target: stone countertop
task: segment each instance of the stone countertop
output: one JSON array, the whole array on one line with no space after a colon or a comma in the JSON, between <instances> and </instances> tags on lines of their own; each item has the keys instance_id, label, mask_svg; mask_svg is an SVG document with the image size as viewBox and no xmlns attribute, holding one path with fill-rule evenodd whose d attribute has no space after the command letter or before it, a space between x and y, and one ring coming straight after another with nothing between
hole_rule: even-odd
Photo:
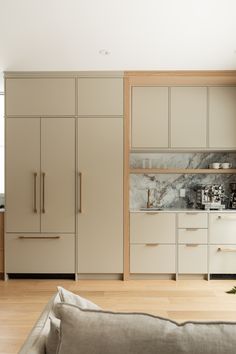
<instances>
[{"instance_id":1,"label":"stone countertop","mask_svg":"<svg viewBox=\"0 0 236 354\"><path fill-rule=\"evenodd\" d=\"M236 213L236 209L232 209L216 210L211 210L193 209L182 209L168 208L164 208L160 210L130 210L130 213L150 213L148 212L155 213L194 213Z\"/></svg>"}]
</instances>

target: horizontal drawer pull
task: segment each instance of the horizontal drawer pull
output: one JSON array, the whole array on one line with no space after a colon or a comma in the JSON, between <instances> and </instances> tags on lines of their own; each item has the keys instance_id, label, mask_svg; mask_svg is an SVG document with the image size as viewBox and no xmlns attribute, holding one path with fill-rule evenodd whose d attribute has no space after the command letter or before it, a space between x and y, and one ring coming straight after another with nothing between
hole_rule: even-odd
<instances>
[{"instance_id":1,"label":"horizontal drawer pull","mask_svg":"<svg viewBox=\"0 0 236 354\"><path fill-rule=\"evenodd\" d=\"M189 231L198 231L200 229L198 228L187 228L184 230Z\"/></svg>"},{"instance_id":2,"label":"horizontal drawer pull","mask_svg":"<svg viewBox=\"0 0 236 354\"><path fill-rule=\"evenodd\" d=\"M236 217L234 216L218 216L218 220L231 220L236 221Z\"/></svg>"},{"instance_id":3,"label":"horizontal drawer pull","mask_svg":"<svg viewBox=\"0 0 236 354\"><path fill-rule=\"evenodd\" d=\"M222 248L220 247L216 250L219 252L236 252L236 248Z\"/></svg>"},{"instance_id":4,"label":"horizontal drawer pull","mask_svg":"<svg viewBox=\"0 0 236 354\"><path fill-rule=\"evenodd\" d=\"M147 243L146 246L152 246L150 247L159 246L159 243Z\"/></svg>"},{"instance_id":5,"label":"horizontal drawer pull","mask_svg":"<svg viewBox=\"0 0 236 354\"><path fill-rule=\"evenodd\" d=\"M186 244L186 247L198 247L200 245L198 244Z\"/></svg>"},{"instance_id":6,"label":"horizontal drawer pull","mask_svg":"<svg viewBox=\"0 0 236 354\"><path fill-rule=\"evenodd\" d=\"M156 215L160 213L158 212L147 212L144 214L151 215Z\"/></svg>"},{"instance_id":7,"label":"horizontal drawer pull","mask_svg":"<svg viewBox=\"0 0 236 354\"><path fill-rule=\"evenodd\" d=\"M185 213L185 215L198 215L200 213L196 212L189 212Z\"/></svg>"},{"instance_id":8,"label":"horizontal drawer pull","mask_svg":"<svg viewBox=\"0 0 236 354\"><path fill-rule=\"evenodd\" d=\"M53 240L60 239L60 236L34 236L36 237L32 236L19 236L18 239L23 239L21 240L26 239L36 240L41 239L39 240L51 239Z\"/></svg>"}]
</instances>

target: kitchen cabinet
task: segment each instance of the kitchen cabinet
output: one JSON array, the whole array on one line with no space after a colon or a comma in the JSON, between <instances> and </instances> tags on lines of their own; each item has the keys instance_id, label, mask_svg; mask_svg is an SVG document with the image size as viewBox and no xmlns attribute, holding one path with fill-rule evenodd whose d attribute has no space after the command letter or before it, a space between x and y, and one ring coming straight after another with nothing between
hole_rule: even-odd
<instances>
[{"instance_id":1,"label":"kitchen cabinet","mask_svg":"<svg viewBox=\"0 0 236 354\"><path fill-rule=\"evenodd\" d=\"M40 176L40 119L18 118L6 118L6 125L6 205L7 209L6 218L6 232L40 232L40 186L39 182Z\"/></svg>"},{"instance_id":2,"label":"kitchen cabinet","mask_svg":"<svg viewBox=\"0 0 236 354\"><path fill-rule=\"evenodd\" d=\"M207 259L208 261L207 252L207 245L195 244L190 243L188 244L179 244L178 247L178 273L181 274L206 274L208 271L208 266Z\"/></svg>"},{"instance_id":3,"label":"kitchen cabinet","mask_svg":"<svg viewBox=\"0 0 236 354\"><path fill-rule=\"evenodd\" d=\"M176 256L175 245L159 244L132 244L130 251L130 273L136 273L140 274L145 273L161 273L165 274L166 273L170 274L176 272Z\"/></svg>"},{"instance_id":4,"label":"kitchen cabinet","mask_svg":"<svg viewBox=\"0 0 236 354\"><path fill-rule=\"evenodd\" d=\"M161 243L175 243L175 213L163 213L149 212L145 213L142 212L138 213L130 213L130 239L131 243L156 243L154 242Z\"/></svg>"},{"instance_id":5,"label":"kitchen cabinet","mask_svg":"<svg viewBox=\"0 0 236 354\"><path fill-rule=\"evenodd\" d=\"M78 118L78 267L77 271L81 274L90 273L123 273L123 118L118 118L108 119L104 117Z\"/></svg>"},{"instance_id":6,"label":"kitchen cabinet","mask_svg":"<svg viewBox=\"0 0 236 354\"><path fill-rule=\"evenodd\" d=\"M24 77L10 78L9 76L6 80L6 85L5 89L6 93L6 116L13 116L28 117L37 116L66 116L75 115L75 78L57 77Z\"/></svg>"},{"instance_id":7,"label":"kitchen cabinet","mask_svg":"<svg viewBox=\"0 0 236 354\"><path fill-rule=\"evenodd\" d=\"M176 257L175 247L176 221L176 217L175 213L159 213L150 211L146 213L141 212L139 213L130 213L130 273L175 273L176 271L175 261Z\"/></svg>"},{"instance_id":8,"label":"kitchen cabinet","mask_svg":"<svg viewBox=\"0 0 236 354\"><path fill-rule=\"evenodd\" d=\"M78 112L79 116L109 116L110 118L113 116L123 116L123 78L115 78L109 77L105 78L99 77L101 78L82 78L82 77L78 79Z\"/></svg>"},{"instance_id":9,"label":"kitchen cabinet","mask_svg":"<svg viewBox=\"0 0 236 354\"><path fill-rule=\"evenodd\" d=\"M236 274L236 244L227 244L229 245L222 244L218 244L216 245L210 245L209 247L210 267L209 272L212 274Z\"/></svg>"},{"instance_id":10,"label":"kitchen cabinet","mask_svg":"<svg viewBox=\"0 0 236 354\"><path fill-rule=\"evenodd\" d=\"M207 144L207 87L171 87L171 94L170 98L171 106L171 122L170 126L171 142L171 148L206 148Z\"/></svg>"},{"instance_id":11,"label":"kitchen cabinet","mask_svg":"<svg viewBox=\"0 0 236 354\"><path fill-rule=\"evenodd\" d=\"M190 228L199 228L203 229L208 227L208 217L207 213L199 212L188 212L184 213L180 212L179 214L178 212L178 228L185 228L183 229Z\"/></svg>"},{"instance_id":12,"label":"kitchen cabinet","mask_svg":"<svg viewBox=\"0 0 236 354\"><path fill-rule=\"evenodd\" d=\"M131 148L168 148L169 144L169 124L168 117L169 113L168 104L168 87L133 87L132 90L131 122Z\"/></svg>"},{"instance_id":13,"label":"kitchen cabinet","mask_svg":"<svg viewBox=\"0 0 236 354\"><path fill-rule=\"evenodd\" d=\"M236 133L235 135L236 127L236 87L209 87L209 148L223 148L236 149Z\"/></svg>"},{"instance_id":14,"label":"kitchen cabinet","mask_svg":"<svg viewBox=\"0 0 236 354\"><path fill-rule=\"evenodd\" d=\"M208 243L208 214L204 212L187 212L185 213L178 213L177 217L178 219L178 227L177 231L178 239L178 274L208 274L208 251L207 247Z\"/></svg>"},{"instance_id":15,"label":"kitchen cabinet","mask_svg":"<svg viewBox=\"0 0 236 354\"><path fill-rule=\"evenodd\" d=\"M210 273L215 274L236 274L236 213L215 213L210 215L210 219L209 228L210 228L209 241Z\"/></svg>"},{"instance_id":16,"label":"kitchen cabinet","mask_svg":"<svg viewBox=\"0 0 236 354\"><path fill-rule=\"evenodd\" d=\"M75 232L75 118L7 118L6 123L6 206L7 210L6 227L6 232L52 232L71 233Z\"/></svg>"},{"instance_id":17,"label":"kitchen cabinet","mask_svg":"<svg viewBox=\"0 0 236 354\"><path fill-rule=\"evenodd\" d=\"M236 244L236 214L234 213L214 213L209 216L209 226L210 230L209 239L210 244Z\"/></svg>"},{"instance_id":18,"label":"kitchen cabinet","mask_svg":"<svg viewBox=\"0 0 236 354\"><path fill-rule=\"evenodd\" d=\"M74 273L75 269L74 235L75 234L56 234L52 233L48 234L12 233L14 234L8 233L6 239L6 265L7 273Z\"/></svg>"}]
</instances>

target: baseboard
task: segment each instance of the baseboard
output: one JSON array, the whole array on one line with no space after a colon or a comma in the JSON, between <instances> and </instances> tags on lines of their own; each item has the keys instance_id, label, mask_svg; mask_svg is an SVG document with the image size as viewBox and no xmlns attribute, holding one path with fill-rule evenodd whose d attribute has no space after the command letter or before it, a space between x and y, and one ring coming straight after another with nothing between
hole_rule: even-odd
<instances>
[{"instance_id":1,"label":"baseboard","mask_svg":"<svg viewBox=\"0 0 236 354\"><path fill-rule=\"evenodd\" d=\"M80 280L122 280L123 278L123 274L112 274L114 273L108 274L90 274L80 273L78 274L77 275L77 279Z\"/></svg>"},{"instance_id":2,"label":"baseboard","mask_svg":"<svg viewBox=\"0 0 236 354\"><path fill-rule=\"evenodd\" d=\"M8 277L9 281L11 279L70 279L74 280L75 278L75 274L57 274L52 273L48 274L42 273L8 273Z\"/></svg>"},{"instance_id":3,"label":"baseboard","mask_svg":"<svg viewBox=\"0 0 236 354\"><path fill-rule=\"evenodd\" d=\"M176 275L174 274L130 274L129 279L130 280L174 280L176 279Z\"/></svg>"},{"instance_id":4,"label":"baseboard","mask_svg":"<svg viewBox=\"0 0 236 354\"><path fill-rule=\"evenodd\" d=\"M210 279L212 280L217 279L215 280L220 279L236 279L236 274L210 274Z\"/></svg>"}]
</instances>

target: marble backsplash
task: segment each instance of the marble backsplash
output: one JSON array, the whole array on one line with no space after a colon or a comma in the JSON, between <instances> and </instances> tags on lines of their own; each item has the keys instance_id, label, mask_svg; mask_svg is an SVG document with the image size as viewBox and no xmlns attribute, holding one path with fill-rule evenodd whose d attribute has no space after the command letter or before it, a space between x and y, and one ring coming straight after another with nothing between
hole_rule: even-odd
<instances>
[{"instance_id":1,"label":"marble backsplash","mask_svg":"<svg viewBox=\"0 0 236 354\"><path fill-rule=\"evenodd\" d=\"M156 205L167 208L196 208L196 186L210 184L223 184L226 196L225 201L227 207L228 199L230 192L229 183L236 181L236 175L230 174L214 174L140 174L130 174L130 209L137 210L146 206L147 198L147 189L156 189ZM207 168L212 162L227 162L232 163L232 167L236 167L236 153L232 152L197 152L195 153L132 153L130 157L130 164L131 168L142 168L144 159L147 167L158 168ZM180 189L185 189L186 197L180 197Z\"/></svg>"}]
</instances>

